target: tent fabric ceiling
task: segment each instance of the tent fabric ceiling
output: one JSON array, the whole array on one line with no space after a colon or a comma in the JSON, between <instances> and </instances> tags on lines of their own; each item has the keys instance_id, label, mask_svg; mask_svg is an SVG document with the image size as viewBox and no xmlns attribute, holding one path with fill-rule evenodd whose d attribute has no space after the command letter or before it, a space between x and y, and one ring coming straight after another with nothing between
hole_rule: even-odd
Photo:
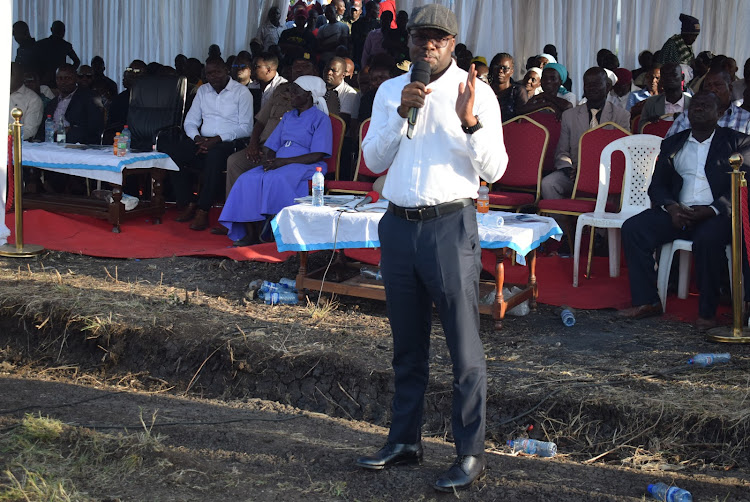
<instances>
[{"instance_id":1,"label":"tent fabric ceiling","mask_svg":"<svg viewBox=\"0 0 750 502\"><path fill-rule=\"evenodd\" d=\"M413 7L429 3L441 3L456 12L460 28L459 41L465 43L473 53L490 59L497 52L510 52L516 59L516 77L520 79L526 58L541 52L545 44L552 43L557 46L561 62L567 66L574 83L574 92L581 97L581 79L584 71L594 64L597 50L604 47L618 53L622 65L628 68L637 67L637 54L644 49L658 50L668 37L680 31L679 14L683 11L701 20L702 31L694 46L694 51L708 50L735 57L740 68L750 53L750 30L743 30L750 18L750 2L743 0L503 0L397 0L397 8L410 12ZM94 55L101 55L107 64L107 74L119 84L123 70L133 58L173 65L174 55L181 53L204 60L210 43L219 43L225 56L247 48L269 8L274 5L285 8L286 0L13 0L13 20L24 20L29 24L32 35L38 39L47 38L52 21L60 18L67 26L66 39L72 43L82 61L89 62ZM616 38L619 7L620 37Z\"/></svg>"}]
</instances>

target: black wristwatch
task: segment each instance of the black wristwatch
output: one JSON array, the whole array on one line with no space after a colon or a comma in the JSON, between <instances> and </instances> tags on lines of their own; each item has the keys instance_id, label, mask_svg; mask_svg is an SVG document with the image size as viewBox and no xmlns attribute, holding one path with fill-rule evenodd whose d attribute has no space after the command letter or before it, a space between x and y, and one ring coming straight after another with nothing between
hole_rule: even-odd
<instances>
[{"instance_id":1,"label":"black wristwatch","mask_svg":"<svg viewBox=\"0 0 750 502\"><path fill-rule=\"evenodd\" d=\"M483 126L479 120L478 116L475 116L476 120L477 118L477 123L473 126L469 127L461 126L464 133L470 135L481 129Z\"/></svg>"}]
</instances>

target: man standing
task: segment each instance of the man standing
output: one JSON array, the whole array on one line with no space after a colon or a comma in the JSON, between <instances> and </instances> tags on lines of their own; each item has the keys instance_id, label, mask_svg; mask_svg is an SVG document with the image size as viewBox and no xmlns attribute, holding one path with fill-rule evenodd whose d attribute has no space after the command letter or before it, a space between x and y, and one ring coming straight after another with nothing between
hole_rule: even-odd
<instances>
[{"instance_id":1,"label":"man standing","mask_svg":"<svg viewBox=\"0 0 750 502\"><path fill-rule=\"evenodd\" d=\"M15 62L19 64L25 69L29 71L37 71L37 56L35 51L36 41L30 34L28 24L23 21L18 21L13 24L12 33L14 38L18 45Z\"/></svg>"},{"instance_id":2,"label":"man standing","mask_svg":"<svg viewBox=\"0 0 750 502\"><path fill-rule=\"evenodd\" d=\"M65 24L61 21L57 20L52 23L51 28L51 36L45 39L38 41L35 50L36 56L38 60L40 75L42 83L53 86L56 81L56 70L62 65L66 63L66 58L70 57L74 71L80 65L80 61L71 44L64 39L66 29Z\"/></svg>"},{"instance_id":3,"label":"man standing","mask_svg":"<svg viewBox=\"0 0 750 502\"><path fill-rule=\"evenodd\" d=\"M269 9L267 16L267 20L260 28L256 38L257 41L262 44L264 52L266 51L273 45L277 45L281 34L284 30L284 28L280 23L281 14L279 8L274 6Z\"/></svg>"},{"instance_id":4,"label":"man standing","mask_svg":"<svg viewBox=\"0 0 750 502\"><path fill-rule=\"evenodd\" d=\"M336 49L340 46L348 47L349 43L350 31L348 26L342 22L338 20L335 8L333 4L325 7L325 16L328 22L318 30L317 37L317 49L320 56L321 65L326 65L331 58L335 55Z\"/></svg>"},{"instance_id":5,"label":"man standing","mask_svg":"<svg viewBox=\"0 0 750 502\"><path fill-rule=\"evenodd\" d=\"M202 184L196 201L190 202L176 220L180 222L192 221L189 229L201 231L208 227L208 211L216 199L221 188L221 173L225 169L227 159L235 150L235 140L250 137L253 123L253 97L246 87L231 78L224 62L219 56L206 60L206 78L209 84L200 86L184 122L185 133L195 144L192 162L200 173ZM192 187L188 173L181 171L177 179L176 195L178 205L182 205L191 197Z\"/></svg>"},{"instance_id":6,"label":"man standing","mask_svg":"<svg viewBox=\"0 0 750 502\"><path fill-rule=\"evenodd\" d=\"M479 239L472 198L476 197L480 177L492 183L501 177L509 160L503 144L500 108L489 86L478 84L473 66L467 76L451 59L458 27L455 14L444 6L433 4L415 8L409 23L411 60L429 64L429 85L410 81L410 73L384 82L375 100L370 131L362 144L368 168L378 173L390 168L382 195L391 202L379 226L382 270L394 345L393 364L395 383L391 425L387 444L374 454L357 459L358 467L375 470L403 463L419 463L422 458L421 432L424 395L428 380L429 350L433 302L437 306L454 366L452 428L458 457L452 467L437 480L435 489L448 492L469 487L486 469L484 454L486 391L486 364L479 332L478 285L481 268ZM420 110L412 140L407 137L407 118L411 108Z\"/></svg>"},{"instance_id":7,"label":"man standing","mask_svg":"<svg viewBox=\"0 0 750 502\"><path fill-rule=\"evenodd\" d=\"M24 72L19 63L11 63L10 93L9 112L16 108L23 110L22 124L23 140L29 140L35 136L42 121L43 106L41 98L32 90L28 88L24 85ZM9 124L13 124L15 119L9 114Z\"/></svg>"},{"instance_id":8,"label":"man standing","mask_svg":"<svg viewBox=\"0 0 750 502\"><path fill-rule=\"evenodd\" d=\"M715 326L722 270L726 270L723 260L725 246L731 241L731 188L728 159L736 151L744 156L743 170L747 171L750 160L750 138L733 130L717 126L719 114L719 100L715 94L702 91L692 98L689 108L692 129L685 130L663 141L648 192L653 207L629 219L622 226L622 240L627 263L633 307L619 312L619 316L637 319L663 314L657 290L657 275L655 270L654 253L662 245L677 239L692 239L699 296L699 316L696 326L702 330ZM743 268L747 269L747 262L743 259Z\"/></svg>"},{"instance_id":9,"label":"man standing","mask_svg":"<svg viewBox=\"0 0 750 502\"><path fill-rule=\"evenodd\" d=\"M684 14L680 14L679 19L681 22L681 33L673 35L664 44L660 52L660 56L657 62L662 63L672 63L692 65L695 58L692 48L692 46L700 32L700 25L697 18Z\"/></svg>"}]
</instances>

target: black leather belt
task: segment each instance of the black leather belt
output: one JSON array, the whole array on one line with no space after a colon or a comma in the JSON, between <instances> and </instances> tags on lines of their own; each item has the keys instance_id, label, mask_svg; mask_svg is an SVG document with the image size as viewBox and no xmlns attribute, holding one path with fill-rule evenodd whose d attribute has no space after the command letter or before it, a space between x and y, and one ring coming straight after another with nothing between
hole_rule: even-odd
<instances>
[{"instance_id":1,"label":"black leather belt","mask_svg":"<svg viewBox=\"0 0 750 502\"><path fill-rule=\"evenodd\" d=\"M412 208L401 207L389 202L388 211L392 212L393 214L409 221L427 221L462 209L474 203L471 198L464 198L432 206L424 206Z\"/></svg>"}]
</instances>

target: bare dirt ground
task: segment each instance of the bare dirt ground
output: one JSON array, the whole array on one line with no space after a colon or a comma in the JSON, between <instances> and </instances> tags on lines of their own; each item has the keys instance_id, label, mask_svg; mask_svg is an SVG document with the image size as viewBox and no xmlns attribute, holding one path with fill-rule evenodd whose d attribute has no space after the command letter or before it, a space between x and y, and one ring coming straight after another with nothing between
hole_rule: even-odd
<instances>
[{"instance_id":1,"label":"bare dirt ground","mask_svg":"<svg viewBox=\"0 0 750 502\"><path fill-rule=\"evenodd\" d=\"M689 325L658 320L623 322L607 311L578 311L576 326L564 329L554 308L542 306L524 318L509 318L502 332L494 332L489 317L482 325L489 375L487 476L468 491L455 495L434 493L431 483L453 460L450 432L450 364L439 323L435 321L430 384L425 405L425 464L375 473L355 469L353 459L385 442L392 389L389 330L384 303L341 297L331 310L301 306L268 306L243 298L249 281L295 276L297 260L275 265L215 259L106 260L53 252L31 261L0 260L0 500L26 500L30 483L56 485L71 497L56 496L58 500L444 500L456 496L464 500L643 500L648 483L663 481L691 490L695 500L750 500L749 396L750 347L711 344ZM523 434L557 442L559 455L551 460L511 454L504 441ZM684 363L693 353L730 351L733 362L708 368L690 368ZM39 426L32 417L51 417L56 425ZM324 263L330 255L317 252L310 261Z\"/></svg>"}]
</instances>

